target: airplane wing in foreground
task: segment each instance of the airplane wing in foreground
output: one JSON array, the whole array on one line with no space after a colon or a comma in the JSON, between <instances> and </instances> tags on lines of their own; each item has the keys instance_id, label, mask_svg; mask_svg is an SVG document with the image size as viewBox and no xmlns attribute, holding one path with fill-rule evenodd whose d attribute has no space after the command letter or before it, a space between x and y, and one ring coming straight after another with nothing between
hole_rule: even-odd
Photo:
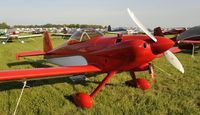
<instances>
[{"instance_id":1,"label":"airplane wing in foreground","mask_svg":"<svg viewBox=\"0 0 200 115\"><path fill-rule=\"evenodd\" d=\"M62 75L77 74L88 72L100 72L101 70L101 69L91 65L88 65L84 66L73 66L61 67L45 68L29 69L16 70L12 70L0 71L0 81L16 80L29 79L40 78L54 76Z\"/></svg>"}]
</instances>

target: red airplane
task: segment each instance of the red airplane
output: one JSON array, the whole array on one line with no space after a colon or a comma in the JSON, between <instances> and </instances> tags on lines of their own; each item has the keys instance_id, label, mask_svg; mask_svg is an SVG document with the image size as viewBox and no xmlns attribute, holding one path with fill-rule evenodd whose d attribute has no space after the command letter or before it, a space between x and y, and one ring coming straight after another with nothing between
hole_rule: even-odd
<instances>
[{"instance_id":1,"label":"red airplane","mask_svg":"<svg viewBox=\"0 0 200 115\"><path fill-rule=\"evenodd\" d=\"M163 52L166 57L168 61L184 74L184 70L179 60L168 50L173 47L174 43L172 40L161 37L154 37L139 21L128 8L128 12L133 21L148 35L126 36L120 35L113 37L107 37L94 30L84 30L76 32L67 42L56 48L53 48L50 39L48 32L44 32L44 51L34 51L30 52L20 53L16 55L17 59L21 57L28 56L44 55L44 59L48 62L56 64L62 66L60 67L45 68L33 69L13 70L5 71L0 71L0 81L15 80L24 80L36 78L41 78L59 75L72 74L78 74L88 72L94 72L107 73L106 77L103 80L98 86L90 95L84 92L74 94L73 97L75 104L84 108L90 108L92 105L92 100L96 95L111 78L117 73L125 71L129 71L133 80L128 81L127 83L133 86L138 87L144 90L148 89L150 86L149 82L143 78L136 78L134 71L144 71L149 70L151 74L153 80L154 80L153 69L150 63L153 59L163 56Z\"/></svg>"},{"instance_id":2,"label":"red airplane","mask_svg":"<svg viewBox=\"0 0 200 115\"><path fill-rule=\"evenodd\" d=\"M165 35L177 35L182 33L186 31L186 28L182 27L183 28L176 28L168 30L165 30L159 27L157 27L153 30L159 29L157 28L161 29L162 33Z\"/></svg>"},{"instance_id":3,"label":"red airplane","mask_svg":"<svg viewBox=\"0 0 200 115\"><path fill-rule=\"evenodd\" d=\"M192 50L192 56L194 56L195 49L195 45L199 46L200 45L200 41L199 28L198 26L191 28L189 30L179 33L181 34L172 38L169 38L175 42L175 44L177 44L180 49L188 49ZM159 27L158 27L154 29L154 35L157 36L164 36L165 34L163 33L161 28Z\"/></svg>"}]
</instances>

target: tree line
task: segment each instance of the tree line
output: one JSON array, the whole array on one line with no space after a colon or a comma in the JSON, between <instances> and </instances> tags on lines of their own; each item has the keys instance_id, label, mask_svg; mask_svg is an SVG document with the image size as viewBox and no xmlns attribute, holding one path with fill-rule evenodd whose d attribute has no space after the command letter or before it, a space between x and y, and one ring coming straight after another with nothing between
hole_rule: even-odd
<instances>
[{"instance_id":1,"label":"tree line","mask_svg":"<svg viewBox=\"0 0 200 115\"><path fill-rule=\"evenodd\" d=\"M100 28L100 29L104 27L102 25L98 25L84 24L53 24L47 23L49 24L37 25L15 25L12 27L17 28L54 28L52 27L59 28L65 27L72 28ZM11 27L11 26L4 22L3 22L1 23L0 24L0 29L7 29Z\"/></svg>"},{"instance_id":2,"label":"tree line","mask_svg":"<svg viewBox=\"0 0 200 115\"><path fill-rule=\"evenodd\" d=\"M54 28L52 27L59 28L65 27L72 28L103 28L103 26L101 25L96 25L82 24L45 24L43 25L14 25L15 28Z\"/></svg>"},{"instance_id":3,"label":"tree line","mask_svg":"<svg viewBox=\"0 0 200 115\"><path fill-rule=\"evenodd\" d=\"M0 24L0 29L7 29L11 27L7 24L8 23L3 22L1 23Z\"/></svg>"}]
</instances>

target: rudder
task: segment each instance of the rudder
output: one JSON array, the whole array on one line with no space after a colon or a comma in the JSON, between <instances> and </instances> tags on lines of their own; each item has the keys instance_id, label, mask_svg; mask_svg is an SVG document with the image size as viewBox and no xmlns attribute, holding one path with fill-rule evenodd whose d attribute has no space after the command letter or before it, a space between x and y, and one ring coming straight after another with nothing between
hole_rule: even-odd
<instances>
[{"instance_id":1,"label":"rudder","mask_svg":"<svg viewBox=\"0 0 200 115\"><path fill-rule=\"evenodd\" d=\"M162 33L161 27L157 27L155 28L154 29L154 36L164 36L163 31Z\"/></svg>"},{"instance_id":2,"label":"rudder","mask_svg":"<svg viewBox=\"0 0 200 115\"><path fill-rule=\"evenodd\" d=\"M45 31L44 33L43 46L43 51L46 52L47 52L53 49L52 43L50 37L49 32Z\"/></svg>"}]
</instances>

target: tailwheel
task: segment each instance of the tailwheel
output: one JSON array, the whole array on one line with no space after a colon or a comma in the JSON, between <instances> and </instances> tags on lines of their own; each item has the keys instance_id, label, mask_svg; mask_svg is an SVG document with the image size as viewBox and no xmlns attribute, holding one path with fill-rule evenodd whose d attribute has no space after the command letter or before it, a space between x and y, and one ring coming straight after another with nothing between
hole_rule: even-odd
<instances>
[{"instance_id":1,"label":"tailwheel","mask_svg":"<svg viewBox=\"0 0 200 115\"><path fill-rule=\"evenodd\" d=\"M86 93L82 92L81 93L77 93L72 96L76 105L80 106L84 108L91 108L92 106L93 101L92 103L92 97Z\"/></svg>"}]
</instances>

